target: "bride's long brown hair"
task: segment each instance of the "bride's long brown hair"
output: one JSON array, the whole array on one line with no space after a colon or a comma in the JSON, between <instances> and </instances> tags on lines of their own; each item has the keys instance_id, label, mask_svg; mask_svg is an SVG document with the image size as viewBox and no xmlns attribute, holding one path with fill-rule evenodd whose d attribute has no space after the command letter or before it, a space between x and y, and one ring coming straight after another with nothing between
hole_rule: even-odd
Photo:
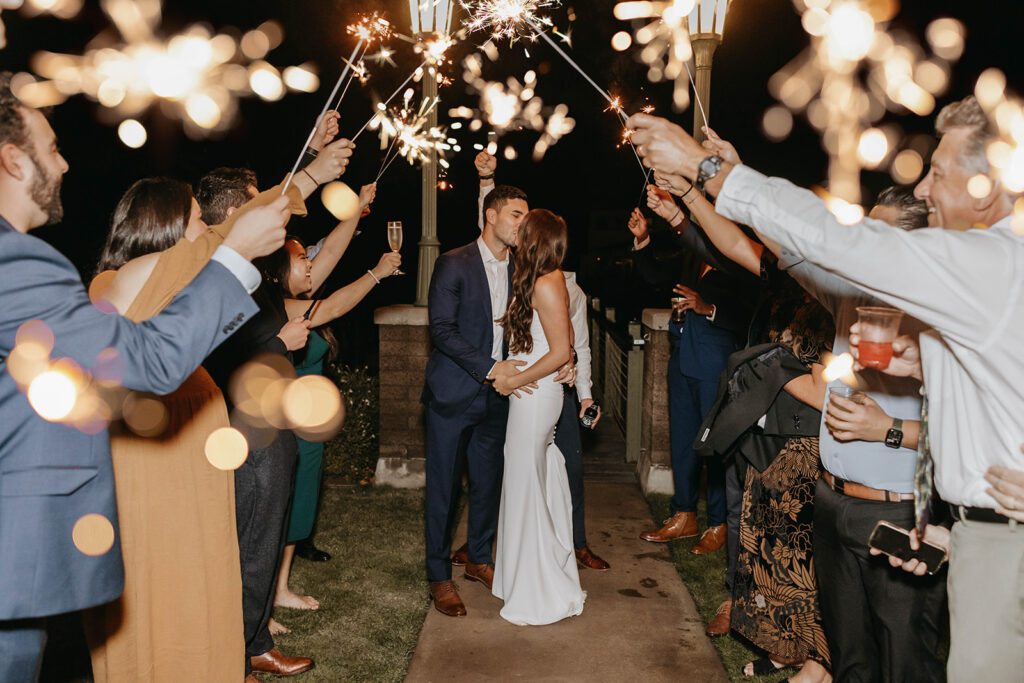
<instances>
[{"instance_id":1,"label":"bride's long brown hair","mask_svg":"<svg viewBox=\"0 0 1024 683\"><path fill-rule=\"evenodd\" d=\"M535 284L538 278L560 268L564 259L567 247L567 229L565 221L553 212L543 209L535 209L528 212L521 223L518 233L518 246L515 253L515 269L512 281L512 296L505 314L498 321L504 328L504 338L509 347L510 353L530 353L533 349L533 341L530 330L533 314L532 302Z\"/></svg>"}]
</instances>

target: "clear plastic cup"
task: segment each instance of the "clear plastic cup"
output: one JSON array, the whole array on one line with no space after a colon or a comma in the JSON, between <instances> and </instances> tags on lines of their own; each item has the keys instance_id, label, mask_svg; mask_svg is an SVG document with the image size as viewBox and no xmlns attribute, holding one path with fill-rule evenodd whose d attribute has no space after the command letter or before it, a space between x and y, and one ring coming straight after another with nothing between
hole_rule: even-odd
<instances>
[{"instance_id":1,"label":"clear plastic cup","mask_svg":"<svg viewBox=\"0 0 1024 683\"><path fill-rule=\"evenodd\" d=\"M687 301L687 297L676 296L671 298L672 312L672 320L675 322L682 322L685 318L685 310L682 309L682 305Z\"/></svg>"},{"instance_id":2,"label":"clear plastic cup","mask_svg":"<svg viewBox=\"0 0 1024 683\"><path fill-rule=\"evenodd\" d=\"M889 366L893 353L892 343L897 336L903 313L900 309L881 307L863 306L857 308L858 316L860 341L858 345L858 360L861 366L884 370Z\"/></svg>"}]
</instances>

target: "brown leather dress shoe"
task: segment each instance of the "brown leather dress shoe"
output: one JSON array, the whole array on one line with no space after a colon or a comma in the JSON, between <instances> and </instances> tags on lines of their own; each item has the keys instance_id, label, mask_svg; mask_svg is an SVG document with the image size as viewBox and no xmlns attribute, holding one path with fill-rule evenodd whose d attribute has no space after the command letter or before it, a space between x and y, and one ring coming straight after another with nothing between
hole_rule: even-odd
<instances>
[{"instance_id":1,"label":"brown leather dress shoe","mask_svg":"<svg viewBox=\"0 0 1024 683\"><path fill-rule=\"evenodd\" d=\"M465 579L478 582L483 584L489 589L493 587L494 567L490 564L483 564L467 563L465 566Z\"/></svg>"},{"instance_id":2,"label":"brown leather dress shoe","mask_svg":"<svg viewBox=\"0 0 1024 683\"><path fill-rule=\"evenodd\" d=\"M443 614L454 617L465 616L467 612L464 604L459 596L454 582L450 580L430 582L430 592L436 609Z\"/></svg>"},{"instance_id":3,"label":"brown leather dress shoe","mask_svg":"<svg viewBox=\"0 0 1024 683\"><path fill-rule=\"evenodd\" d=\"M604 571L610 569L609 563L592 553L588 546L575 549L575 556L579 565L585 568L597 571Z\"/></svg>"},{"instance_id":4,"label":"brown leather dress shoe","mask_svg":"<svg viewBox=\"0 0 1024 683\"><path fill-rule=\"evenodd\" d=\"M708 637L715 638L726 635L730 629L733 600L730 598L721 603L714 617L706 628L705 632Z\"/></svg>"},{"instance_id":5,"label":"brown leather dress shoe","mask_svg":"<svg viewBox=\"0 0 1024 683\"><path fill-rule=\"evenodd\" d=\"M713 552L724 546L727 540L727 524L722 524L717 526L707 528L696 545L690 551L695 554L701 554Z\"/></svg>"},{"instance_id":6,"label":"brown leather dress shoe","mask_svg":"<svg viewBox=\"0 0 1024 683\"><path fill-rule=\"evenodd\" d=\"M696 512L677 512L670 518L666 520L661 528L643 533L640 538L647 541L663 543L674 539L694 537L698 534Z\"/></svg>"},{"instance_id":7,"label":"brown leather dress shoe","mask_svg":"<svg viewBox=\"0 0 1024 683\"><path fill-rule=\"evenodd\" d=\"M468 560L468 543L465 543L454 552L451 557L451 562L453 566L463 566L467 564Z\"/></svg>"},{"instance_id":8,"label":"brown leather dress shoe","mask_svg":"<svg viewBox=\"0 0 1024 683\"><path fill-rule=\"evenodd\" d=\"M287 657L275 648L259 656L250 657L250 663L253 671L271 673L277 676L290 676L305 672L313 668L314 664L313 659L301 657Z\"/></svg>"}]
</instances>

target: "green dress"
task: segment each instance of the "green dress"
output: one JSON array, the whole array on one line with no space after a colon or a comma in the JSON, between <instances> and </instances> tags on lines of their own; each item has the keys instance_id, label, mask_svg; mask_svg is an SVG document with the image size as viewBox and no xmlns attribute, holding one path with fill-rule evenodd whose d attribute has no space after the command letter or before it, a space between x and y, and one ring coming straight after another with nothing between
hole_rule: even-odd
<instances>
[{"instance_id":1,"label":"green dress","mask_svg":"<svg viewBox=\"0 0 1024 683\"><path fill-rule=\"evenodd\" d=\"M292 508L287 539L289 544L308 538L311 534L315 519L321 481L324 446L322 442L312 442L296 437L299 448L299 455ZM311 330L306 348L305 358L296 363L296 375L322 375L325 358L329 350L328 343L315 330Z\"/></svg>"}]
</instances>

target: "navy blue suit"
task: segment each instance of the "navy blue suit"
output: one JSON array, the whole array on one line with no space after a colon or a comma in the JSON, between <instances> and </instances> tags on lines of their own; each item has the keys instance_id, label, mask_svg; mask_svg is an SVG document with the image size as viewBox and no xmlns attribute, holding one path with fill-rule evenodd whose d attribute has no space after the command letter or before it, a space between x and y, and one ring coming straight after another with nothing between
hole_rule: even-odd
<instances>
[{"instance_id":1,"label":"navy blue suit","mask_svg":"<svg viewBox=\"0 0 1024 683\"><path fill-rule=\"evenodd\" d=\"M699 492L701 460L694 451L692 445L700 425L716 399L719 378L731 354L742 347L749 321L757 299L757 280L750 274L713 268L696 279L695 290L706 303L716 305L714 321L687 309L683 323L671 321L669 327L671 350L667 375L673 476L675 492L671 502L671 513L696 511ZM651 284L668 284L695 280L667 261L656 260L653 248L649 245L632 253L639 273ZM708 527L726 524L725 471L721 460L708 458ZM712 245L704 243L703 236L696 228L688 227L681 240L688 255L717 265Z\"/></svg>"},{"instance_id":2,"label":"navy blue suit","mask_svg":"<svg viewBox=\"0 0 1024 683\"><path fill-rule=\"evenodd\" d=\"M426 406L425 419L427 436L425 524L427 577L430 582L451 579L450 540L458 489L463 467L468 467L469 489L468 559L472 563L493 563L491 549L497 521L503 465L503 454L509 399L498 394L484 381L496 361L491 356L494 337L493 320L497 317L492 310L489 286L478 243L474 242L439 256L435 264L428 295L428 312L433 351L428 361L422 400ZM508 290L510 293L512 265L510 261Z\"/></svg>"},{"instance_id":3,"label":"navy blue suit","mask_svg":"<svg viewBox=\"0 0 1024 683\"><path fill-rule=\"evenodd\" d=\"M0 648L0 681L34 680L46 635L41 617L88 608L117 598L124 588L113 474L107 430L91 435L57 422L46 421L36 413L7 367L19 327L29 321L42 321L55 337L50 359L69 357L87 371L96 365L100 352L114 349L121 382L126 388L163 394L173 391L198 367L206 355L258 309L235 276L217 261L208 264L162 313L138 325L121 316L104 314L92 305L76 270L66 258L40 239L16 231L0 217L0 409ZM93 512L110 520L115 532L114 546L105 554L90 557L77 550L71 534L77 520Z\"/></svg>"}]
</instances>

